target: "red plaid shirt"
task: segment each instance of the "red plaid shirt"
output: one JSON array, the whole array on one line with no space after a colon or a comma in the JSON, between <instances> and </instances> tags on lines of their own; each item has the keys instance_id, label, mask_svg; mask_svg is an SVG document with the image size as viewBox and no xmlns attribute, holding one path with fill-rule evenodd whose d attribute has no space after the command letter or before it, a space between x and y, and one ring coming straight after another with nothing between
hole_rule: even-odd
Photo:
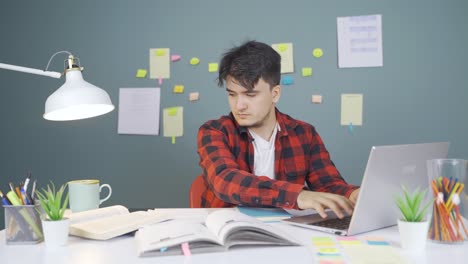
<instances>
[{"instance_id":1,"label":"red plaid shirt","mask_svg":"<svg viewBox=\"0 0 468 264\"><path fill-rule=\"evenodd\" d=\"M280 112L276 108L276 117L280 128L275 140L275 160L274 165L275 181L266 176L258 176L253 174L254 156L253 140L247 128L239 126L232 114L207 122L200 127L198 134L198 153L200 157L200 165L203 171L203 177L206 188L202 194L202 207L230 207L241 204L246 206L259 207L271 207L298 208L296 203L299 193L308 187L303 186L305 182L310 190L315 191L335 193L349 197L352 191L359 187L346 183L330 159L329 154L315 128L311 125L293 118Z\"/></svg>"}]
</instances>

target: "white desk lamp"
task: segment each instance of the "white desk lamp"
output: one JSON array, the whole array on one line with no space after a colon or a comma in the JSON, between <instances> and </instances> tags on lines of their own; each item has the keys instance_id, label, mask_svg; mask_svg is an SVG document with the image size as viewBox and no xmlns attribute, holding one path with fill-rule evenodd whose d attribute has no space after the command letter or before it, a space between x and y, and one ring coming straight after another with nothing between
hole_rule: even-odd
<instances>
[{"instance_id":1,"label":"white desk lamp","mask_svg":"<svg viewBox=\"0 0 468 264\"><path fill-rule=\"evenodd\" d=\"M43 116L45 119L53 121L68 121L89 118L105 114L112 111L114 107L108 94L104 90L89 83L84 80L81 71L84 69L80 65L78 58L73 56L70 52L65 51L61 51L52 55L45 70L41 70L0 63L0 68L57 78L61 78L62 74L58 72L53 72L47 71L50 63L54 56L60 53L67 53L69 56L65 63L65 69L63 74L66 78L65 83L47 98L45 105L45 112Z\"/></svg>"}]
</instances>

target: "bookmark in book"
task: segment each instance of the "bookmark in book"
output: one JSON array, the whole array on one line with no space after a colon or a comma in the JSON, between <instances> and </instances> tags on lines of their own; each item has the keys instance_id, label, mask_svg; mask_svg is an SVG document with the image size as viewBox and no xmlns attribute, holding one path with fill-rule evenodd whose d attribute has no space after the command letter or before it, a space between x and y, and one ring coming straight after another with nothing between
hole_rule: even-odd
<instances>
[{"instance_id":1,"label":"bookmark in book","mask_svg":"<svg viewBox=\"0 0 468 264\"><path fill-rule=\"evenodd\" d=\"M189 247L189 243L185 242L186 243L182 243L181 246L182 251L184 256L191 256L191 252Z\"/></svg>"}]
</instances>

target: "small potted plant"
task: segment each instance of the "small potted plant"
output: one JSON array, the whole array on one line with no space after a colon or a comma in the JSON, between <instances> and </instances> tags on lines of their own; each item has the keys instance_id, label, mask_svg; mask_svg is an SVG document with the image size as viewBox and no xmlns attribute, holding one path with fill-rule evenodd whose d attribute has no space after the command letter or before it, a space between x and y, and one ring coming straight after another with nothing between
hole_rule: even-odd
<instances>
[{"instance_id":1,"label":"small potted plant","mask_svg":"<svg viewBox=\"0 0 468 264\"><path fill-rule=\"evenodd\" d=\"M51 181L51 185L47 185L47 189L42 188L42 191L37 191L36 194L39 200L39 202L46 215L46 219L42 219L42 224L45 242L47 246L59 246L66 245L68 240L69 224L69 219L63 217L68 204L69 197L68 192L65 196L64 194L66 186L65 184L56 189L54 184Z\"/></svg>"},{"instance_id":2,"label":"small potted plant","mask_svg":"<svg viewBox=\"0 0 468 264\"><path fill-rule=\"evenodd\" d=\"M421 191L417 187L411 194L405 186L402 186L403 191L403 195L396 198L395 201L401 213L402 218L398 219L398 227L400 235L401 243L402 248L418 251L424 249L426 244L429 224L428 218L426 214L427 210L432 203L432 200L423 205L426 196L427 190Z\"/></svg>"}]
</instances>

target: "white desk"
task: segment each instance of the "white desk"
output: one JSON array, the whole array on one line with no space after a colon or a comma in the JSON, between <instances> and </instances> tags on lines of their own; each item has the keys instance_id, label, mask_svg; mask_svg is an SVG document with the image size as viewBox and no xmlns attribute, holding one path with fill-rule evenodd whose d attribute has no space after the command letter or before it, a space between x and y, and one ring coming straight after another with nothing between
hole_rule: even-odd
<instances>
[{"instance_id":1,"label":"white desk","mask_svg":"<svg viewBox=\"0 0 468 264\"><path fill-rule=\"evenodd\" d=\"M47 248L44 243L33 245L5 245L5 230L0 231L0 264L25 264L84 263L88 264L101 263L123 263L127 264L140 263L159 263L204 264L208 263L221 264L229 263L236 264L256 263L283 264L318 263L315 257L315 253L311 238L315 236L332 236L325 233L310 230L277 222L276 226L285 230L302 241L305 246L301 247L240 248L221 253L211 253L192 255L191 257L179 256L139 258L136 254L133 236L124 236L106 241L87 240L71 236L67 246L58 248ZM462 244L450 245L429 242L425 251L419 254L415 254L401 250L398 231L396 226L359 235L357 237L379 236L384 238L393 245L409 263L423 264L428 263L437 263L464 264L468 263L468 241Z\"/></svg>"}]
</instances>

